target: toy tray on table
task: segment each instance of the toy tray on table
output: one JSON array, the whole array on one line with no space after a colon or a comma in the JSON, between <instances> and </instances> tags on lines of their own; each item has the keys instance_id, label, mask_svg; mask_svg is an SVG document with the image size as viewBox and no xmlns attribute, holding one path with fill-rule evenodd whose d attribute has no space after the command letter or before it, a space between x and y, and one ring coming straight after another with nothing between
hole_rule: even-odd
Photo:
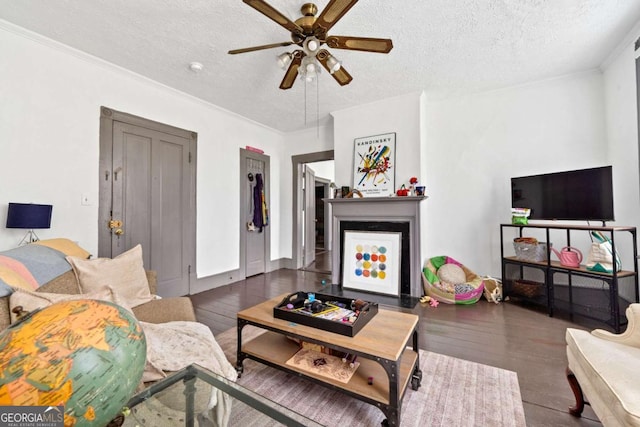
<instances>
[{"instance_id":1,"label":"toy tray on table","mask_svg":"<svg viewBox=\"0 0 640 427\"><path fill-rule=\"evenodd\" d=\"M363 302L364 304L353 322L344 319L349 317L348 312L354 312L351 307L355 300L332 295L315 293L315 300L320 301L324 304L323 309L315 313L305 308L304 301L308 299L309 292L298 291L287 296L273 309L274 317L300 324L347 336L353 337L378 313L378 304L371 302ZM340 310L340 305L344 305L344 311ZM288 304L292 304L293 308L287 308Z\"/></svg>"}]
</instances>

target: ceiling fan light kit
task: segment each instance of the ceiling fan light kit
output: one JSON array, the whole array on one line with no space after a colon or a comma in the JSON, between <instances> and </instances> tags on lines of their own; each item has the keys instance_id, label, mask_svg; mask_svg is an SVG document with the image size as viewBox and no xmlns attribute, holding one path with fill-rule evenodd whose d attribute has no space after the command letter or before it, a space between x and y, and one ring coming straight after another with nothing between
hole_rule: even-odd
<instances>
[{"instance_id":1,"label":"ceiling fan light kit","mask_svg":"<svg viewBox=\"0 0 640 427\"><path fill-rule=\"evenodd\" d=\"M356 4L358 0L331 0L317 18L318 7L312 3L306 3L302 5L301 10L302 16L294 22L263 0L242 0L246 4L255 9L286 29L291 33L291 42L284 42L233 50L228 51L230 55L293 45L297 45L301 48L291 52L286 52L277 56L277 62L280 67L287 70L280 85L280 89L290 89L295 81L295 77L299 75L304 81L313 81L321 71L318 61L340 85L345 85L351 82L352 77L344 68L341 62L321 46L325 44L330 48L382 53L388 53L393 47L392 40L386 39L344 36L327 36L328 31Z\"/></svg>"},{"instance_id":2,"label":"ceiling fan light kit","mask_svg":"<svg viewBox=\"0 0 640 427\"><path fill-rule=\"evenodd\" d=\"M313 81L316 77L320 74L321 70L314 58L315 57L305 56L302 60L302 65L298 68L298 72L302 80L309 82Z\"/></svg>"},{"instance_id":3,"label":"ceiling fan light kit","mask_svg":"<svg viewBox=\"0 0 640 427\"><path fill-rule=\"evenodd\" d=\"M341 68L341 61L337 60L334 56L329 54L327 60L327 65L329 69L330 74L333 74Z\"/></svg>"},{"instance_id":4,"label":"ceiling fan light kit","mask_svg":"<svg viewBox=\"0 0 640 427\"><path fill-rule=\"evenodd\" d=\"M320 47L320 42L316 37L312 36L307 36L309 37L306 37L303 43L303 49L306 55L309 56L315 56L318 51Z\"/></svg>"},{"instance_id":5,"label":"ceiling fan light kit","mask_svg":"<svg viewBox=\"0 0 640 427\"><path fill-rule=\"evenodd\" d=\"M279 54L277 57L277 62L278 66L282 69L286 69L287 66L291 63L293 56L290 52L286 52Z\"/></svg>"}]
</instances>

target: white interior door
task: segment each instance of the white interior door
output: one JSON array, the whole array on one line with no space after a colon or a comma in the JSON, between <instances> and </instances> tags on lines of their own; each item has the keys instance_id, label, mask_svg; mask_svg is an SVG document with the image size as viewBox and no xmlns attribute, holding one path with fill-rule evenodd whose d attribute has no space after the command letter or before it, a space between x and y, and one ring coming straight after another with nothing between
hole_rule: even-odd
<instances>
[{"instance_id":1,"label":"white interior door","mask_svg":"<svg viewBox=\"0 0 640 427\"><path fill-rule=\"evenodd\" d=\"M304 198L304 230L303 234L304 238L303 242L304 266L307 267L315 261L316 225L315 227L316 218L315 197L316 199L315 186L315 172L308 165L304 165L303 172L303 180L304 186L303 190Z\"/></svg>"}]
</instances>

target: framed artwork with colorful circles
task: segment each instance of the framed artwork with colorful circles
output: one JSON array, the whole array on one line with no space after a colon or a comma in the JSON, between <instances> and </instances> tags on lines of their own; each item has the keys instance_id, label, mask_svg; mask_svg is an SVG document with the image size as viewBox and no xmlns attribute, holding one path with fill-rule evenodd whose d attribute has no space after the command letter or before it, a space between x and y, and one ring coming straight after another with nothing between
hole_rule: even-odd
<instances>
[{"instance_id":1,"label":"framed artwork with colorful circles","mask_svg":"<svg viewBox=\"0 0 640 427\"><path fill-rule=\"evenodd\" d=\"M376 293L399 296L400 280L401 232L344 231L343 267L342 288Z\"/></svg>"}]
</instances>

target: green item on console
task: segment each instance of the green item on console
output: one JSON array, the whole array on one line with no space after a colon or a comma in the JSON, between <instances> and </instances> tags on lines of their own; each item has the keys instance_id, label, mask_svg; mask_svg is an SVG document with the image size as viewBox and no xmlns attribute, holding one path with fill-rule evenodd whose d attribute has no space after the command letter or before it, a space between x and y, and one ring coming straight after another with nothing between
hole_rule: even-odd
<instances>
[{"instance_id":1,"label":"green item on console","mask_svg":"<svg viewBox=\"0 0 640 427\"><path fill-rule=\"evenodd\" d=\"M530 214L530 209L528 208L512 208L512 224L528 225L528 218Z\"/></svg>"}]
</instances>

